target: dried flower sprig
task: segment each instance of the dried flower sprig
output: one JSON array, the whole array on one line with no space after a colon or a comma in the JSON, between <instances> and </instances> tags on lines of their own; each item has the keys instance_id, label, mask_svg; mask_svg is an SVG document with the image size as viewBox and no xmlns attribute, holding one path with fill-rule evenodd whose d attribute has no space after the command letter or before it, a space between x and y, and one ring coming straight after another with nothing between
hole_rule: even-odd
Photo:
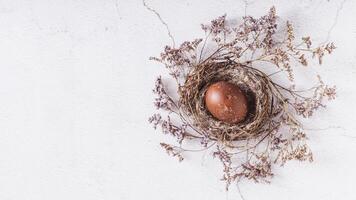
<instances>
[{"instance_id":1,"label":"dried flower sprig","mask_svg":"<svg viewBox=\"0 0 356 200\"><path fill-rule=\"evenodd\" d=\"M237 25L230 24L224 15L201 27L205 34L205 38L184 42L177 48L166 46L159 57L150 58L164 64L172 78L176 81L179 99L174 99L167 93L161 77L157 78L155 87L153 91L157 96L154 103L157 109L168 111L168 115L165 119L159 112L148 118L155 128L160 127L164 134L168 134L176 138L178 145L161 143L161 147L170 155L182 162L184 152L204 151L215 148L211 154L223 164L223 179L226 183L227 190L232 182L238 182L243 179L268 182L273 175L272 168L273 164L284 165L288 160L313 161L313 155L307 143L307 135L297 116L307 118L313 115L316 110L325 106L325 101L334 99L336 95L336 88L326 85L318 75L318 84L308 90L295 90L293 67L298 65L307 66L312 58L316 58L321 65L325 54L331 54L336 47L331 42L314 48L310 36L302 37L300 41L296 42L292 24L287 21L285 27L285 31L282 37L277 35L279 32L275 8L273 6L267 14L259 18L248 16L242 17L242 22ZM222 79L236 84L247 94L250 105L250 114L244 122L233 125L224 123L212 117L206 109L203 99L207 86ZM283 86L272 80L272 76L284 72L290 81L289 86ZM202 149L192 150L183 147L186 140L196 140ZM276 69L274 73L267 75L263 70L268 67ZM177 122L173 122L172 118L177 118Z\"/></svg>"}]
</instances>

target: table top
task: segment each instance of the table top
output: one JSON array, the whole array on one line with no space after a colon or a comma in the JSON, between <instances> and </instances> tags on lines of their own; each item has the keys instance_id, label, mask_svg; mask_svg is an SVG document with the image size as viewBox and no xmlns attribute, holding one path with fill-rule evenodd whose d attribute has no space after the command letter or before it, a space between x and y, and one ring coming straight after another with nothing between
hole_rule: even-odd
<instances>
[{"instance_id":1,"label":"table top","mask_svg":"<svg viewBox=\"0 0 356 200\"><path fill-rule=\"evenodd\" d=\"M194 199L241 199L237 187L233 186L226 193L224 183L220 181L222 169L219 162L211 158L208 152L189 155L182 164L169 157L160 149L159 142L172 140L153 129L147 121L148 117L156 111L152 105L154 80L160 74L167 78L167 72L163 66L147 59L159 54L165 45L170 43L166 28L155 15L144 6L141 0L97 0L83 1L5 0L0 3L0 199L54 200L71 199L101 200L167 199L171 200ZM325 57L323 65L313 65L309 68L296 67L298 84L303 87L313 83L316 74L320 74L326 83L337 86L338 97L308 120L303 120L315 158L313 163L288 162L284 167L273 167L275 175L270 184L260 184L244 181L239 184L241 193L246 200L275 199L299 200L304 199L322 200L335 199L356 200L355 186L356 172L356 109L354 105L356 101L356 1L346 0L301 0L297 1L269 0L260 1L224 0L187 0L173 1L147 0L147 4L156 10L167 24L177 43L204 36L199 25L226 13L228 19L237 19L245 15L262 16L274 5L281 20L290 20L294 24L296 37L310 36L316 44L333 41L337 47L333 55Z\"/></svg>"}]
</instances>

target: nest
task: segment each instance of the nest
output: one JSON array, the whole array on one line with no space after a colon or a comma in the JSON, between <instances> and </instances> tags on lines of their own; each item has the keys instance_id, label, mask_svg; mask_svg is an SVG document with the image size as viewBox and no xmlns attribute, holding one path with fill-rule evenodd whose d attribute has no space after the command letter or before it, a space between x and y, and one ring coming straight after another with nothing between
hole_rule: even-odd
<instances>
[{"instance_id":1,"label":"nest","mask_svg":"<svg viewBox=\"0 0 356 200\"><path fill-rule=\"evenodd\" d=\"M255 137L262 133L260 130L265 126L276 113L273 112L275 107L271 104L276 104L276 99L274 96L270 78L265 74L257 69L236 63L227 61L228 62L205 62L195 67L187 77L185 83L180 89L180 101L182 110L193 120L195 126L207 133L210 139L222 141L230 141L243 140ZM213 117L205 107L204 95L209 85L219 81L226 81L237 85L243 91L247 98L248 104L248 115L243 122L235 124L231 124L223 122Z\"/></svg>"},{"instance_id":2,"label":"nest","mask_svg":"<svg viewBox=\"0 0 356 200\"><path fill-rule=\"evenodd\" d=\"M184 42L178 47L166 46L160 56L150 58L164 64L172 78L177 84L179 99L173 98L167 90L160 76L157 80L153 92L157 95L154 102L157 109L167 111L166 117L157 112L149 118L149 122L153 124L154 128L160 127L163 133L170 135L177 139L178 145L164 143L160 144L168 154L182 161L185 153L212 150L213 157L219 159L223 166L223 176L222 180L226 182L226 190L233 181L238 182L243 179L268 182L273 175L272 170L272 164L284 165L288 160L313 161L313 155L307 143L307 135L302 125L298 120L298 116L307 118L314 114L317 109L325 107L324 101L334 99L336 95L336 88L327 86L318 75L318 83L309 89L301 90L296 88L294 81L293 65L300 65L307 66L310 58L317 58L320 65L324 55L329 54L335 49L333 42L312 48L310 37L302 37L302 42L295 42L292 25L287 21L286 26L286 31L282 40L276 40L277 24L274 6L267 14L257 19L250 16L244 17L242 23L237 25L228 25L224 15L211 21L210 25L201 25L207 38ZM210 85L219 81L226 81L238 86L246 94L248 105L248 115L243 121L235 124L228 124L213 117L206 108L204 98L205 92ZM277 84L273 79L278 75L285 75L291 82L283 85ZM204 55L206 45L209 41L215 49L209 55ZM201 149L194 149L186 148L193 140L201 145ZM262 71L268 67L273 67L274 72L268 75Z\"/></svg>"}]
</instances>

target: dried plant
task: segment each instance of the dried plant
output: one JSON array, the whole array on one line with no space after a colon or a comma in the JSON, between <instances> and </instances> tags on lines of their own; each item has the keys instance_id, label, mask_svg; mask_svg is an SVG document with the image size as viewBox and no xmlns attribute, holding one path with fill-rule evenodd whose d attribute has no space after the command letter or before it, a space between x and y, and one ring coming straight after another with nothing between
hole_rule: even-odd
<instances>
[{"instance_id":1,"label":"dried plant","mask_svg":"<svg viewBox=\"0 0 356 200\"><path fill-rule=\"evenodd\" d=\"M318 75L318 84L306 90L296 90L293 68L298 65L307 66L312 58L316 58L321 65L324 56L331 53L335 48L333 42L313 48L311 37L304 37L297 43L291 22L286 22L285 31L277 28L276 8L272 7L267 15L257 18L245 16L237 26L227 21L225 15L212 20L210 24L201 26L206 38L183 42L178 48L166 46L160 56L150 58L165 65L171 76L176 81L179 98L175 99L168 94L160 76L153 91L157 96L154 103L157 109L168 111L168 116L164 118L158 113L149 118L149 122L153 124L154 128L160 127L164 134L168 134L177 139L177 145L161 143L162 147L171 155L182 161L184 153L194 151L184 148L184 141L190 140L198 142L202 147L200 151L215 149L211 155L221 161L223 168L223 179L227 190L231 183L246 179L258 182L269 182L272 175L272 164L284 165L288 160L313 161L313 155L307 144L307 136L302 125L298 120L298 116L307 118L313 115L316 110L325 106L324 101L336 98L336 88L327 86ZM208 85L220 80L224 80L238 85L247 95L249 106L249 114L246 120L237 124L228 124L216 119L206 110L203 98ZM288 86L283 86L272 79L272 77L283 72L290 81ZM274 67L276 73L266 74L263 69ZM173 122L172 117L176 118L178 122Z\"/></svg>"}]
</instances>

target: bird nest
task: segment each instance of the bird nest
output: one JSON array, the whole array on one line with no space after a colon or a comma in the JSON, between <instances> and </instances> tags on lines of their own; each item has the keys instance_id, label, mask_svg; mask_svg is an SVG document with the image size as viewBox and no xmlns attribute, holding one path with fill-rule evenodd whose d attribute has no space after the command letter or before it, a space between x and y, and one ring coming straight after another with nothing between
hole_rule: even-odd
<instances>
[{"instance_id":1,"label":"bird nest","mask_svg":"<svg viewBox=\"0 0 356 200\"><path fill-rule=\"evenodd\" d=\"M210 139L224 141L230 141L243 140L255 137L262 133L260 131L273 115L275 115L275 106L278 99L274 96L270 78L265 74L257 69L236 63L227 61L218 63L212 62L208 63L204 63L195 67L187 77L185 84L181 87L180 94L180 102L183 112L191 116L197 127L208 134ZM243 122L235 124L226 123L213 117L205 107L204 95L208 87L213 83L219 81L226 81L236 85L246 94L248 105L248 115Z\"/></svg>"},{"instance_id":2,"label":"bird nest","mask_svg":"<svg viewBox=\"0 0 356 200\"><path fill-rule=\"evenodd\" d=\"M154 103L157 109L168 112L164 116L160 111L149 118L149 122L156 128L160 127L163 133L170 135L177 140L177 144L160 143L161 147L166 150L168 154L182 161L186 153L192 152L211 151L211 155L223 164L223 179L227 189L232 182L238 182L243 179L268 182L273 175L272 164L284 165L288 160L313 161L313 155L307 143L307 135L298 119L300 117L308 118L317 110L325 106L324 101L336 98L336 88L327 86L318 75L316 84L307 89L299 88L295 83L293 67L297 65L307 66L316 57L320 65L324 56L331 53L335 48L332 42L313 48L310 37L302 37L298 43L295 39L292 24L287 21L284 30L277 29L277 17L273 6L267 14L259 18L248 16L243 17L239 23L229 23L225 15L213 20L209 24L201 26L206 38L183 42L179 47L171 46L166 46L160 56L150 58L165 65L171 78L176 84L178 98L174 97L165 84L161 77L157 78L155 87L153 91L156 95ZM247 97L248 109L248 116L242 121L235 124L228 124L213 117L206 108L204 98L205 92L210 85L219 81L226 81L238 86ZM201 146L199 149L192 149L186 146L192 145L192 141ZM283 84L279 84L283 78L290 79Z\"/></svg>"}]
</instances>

